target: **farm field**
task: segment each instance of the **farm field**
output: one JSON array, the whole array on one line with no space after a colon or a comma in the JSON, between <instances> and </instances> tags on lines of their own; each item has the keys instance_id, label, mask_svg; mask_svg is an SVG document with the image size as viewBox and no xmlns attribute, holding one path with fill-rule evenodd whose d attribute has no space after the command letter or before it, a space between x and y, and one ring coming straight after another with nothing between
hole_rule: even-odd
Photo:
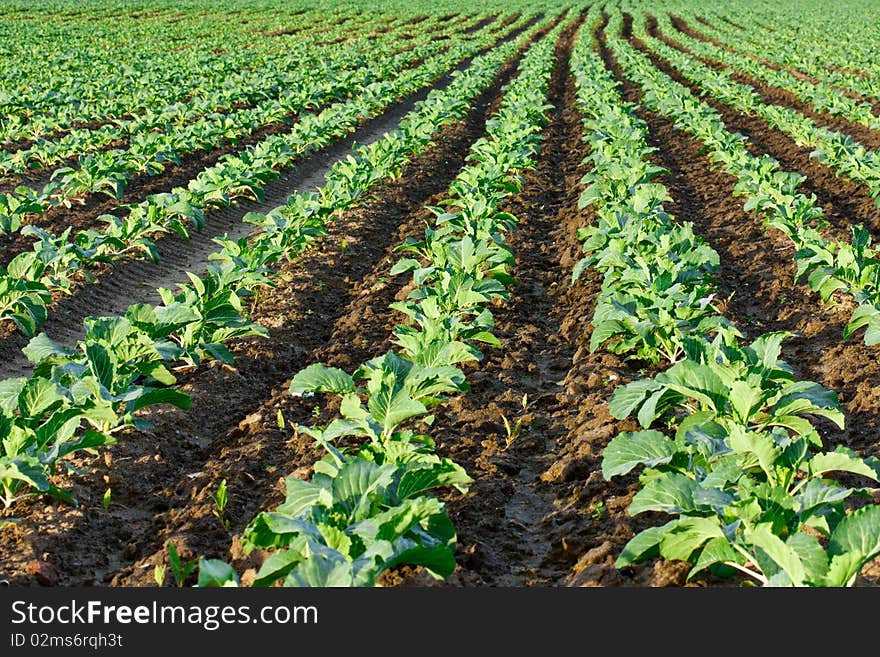
<instances>
[{"instance_id":1,"label":"farm field","mask_svg":"<svg viewBox=\"0 0 880 657\"><path fill-rule=\"evenodd\" d=\"M0 519L0 579L13 586L289 586L606 587L877 586L880 582L880 148L880 26L863 19L879 8L872 0L848 0L830 13L816 0L603 2L332 2L111 0L0 1Z\"/></svg>"}]
</instances>

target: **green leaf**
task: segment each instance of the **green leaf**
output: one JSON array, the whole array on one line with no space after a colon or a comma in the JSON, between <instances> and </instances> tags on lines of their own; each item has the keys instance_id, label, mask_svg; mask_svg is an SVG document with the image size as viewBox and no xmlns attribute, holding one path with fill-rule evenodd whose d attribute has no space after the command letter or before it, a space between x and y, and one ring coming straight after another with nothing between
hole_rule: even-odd
<instances>
[{"instance_id":1,"label":"green leaf","mask_svg":"<svg viewBox=\"0 0 880 657\"><path fill-rule=\"evenodd\" d=\"M766 369L772 370L780 367L779 357L781 353L781 343L787 338L792 336L792 333L783 331L764 334L755 339L750 346L754 351Z\"/></svg>"},{"instance_id":2,"label":"green leaf","mask_svg":"<svg viewBox=\"0 0 880 657\"><path fill-rule=\"evenodd\" d=\"M765 552L770 559L784 572L795 586L803 586L806 582L806 572L798 551L784 542L780 537L774 534L770 523L762 523L751 529L746 529L745 536L750 542ZM799 543L798 548L804 548Z\"/></svg>"},{"instance_id":3,"label":"green leaf","mask_svg":"<svg viewBox=\"0 0 880 657\"><path fill-rule=\"evenodd\" d=\"M782 454L782 450L773 439L769 433L752 431L740 425L732 425L727 443L738 454L750 455L754 457L771 482L776 483L776 475L775 464Z\"/></svg>"},{"instance_id":4,"label":"green leaf","mask_svg":"<svg viewBox=\"0 0 880 657\"><path fill-rule=\"evenodd\" d=\"M785 386L782 391L782 395L773 407L772 412L773 416L780 416L810 414L821 415L833 421L841 430L844 426L844 418L836 392L827 389L817 383L808 381L798 381Z\"/></svg>"},{"instance_id":5,"label":"green leaf","mask_svg":"<svg viewBox=\"0 0 880 657\"><path fill-rule=\"evenodd\" d=\"M103 345L94 342L86 345L85 350L89 366L92 372L98 380L108 391L115 391L115 382L116 368L109 353Z\"/></svg>"},{"instance_id":6,"label":"green leaf","mask_svg":"<svg viewBox=\"0 0 880 657\"><path fill-rule=\"evenodd\" d=\"M294 376L289 388L290 393L295 396L301 396L306 393L318 392L343 394L356 392L353 378L341 369L326 366L320 363L315 363L302 370Z\"/></svg>"},{"instance_id":7,"label":"green leaf","mask_svg":"<svg viewBox=\"0 0 880 657\"><path fill-rule=\"evenodd\" d=\"M833 586L848 586L865 564L880 555L880 506L869 505L853 512L838 523L829 540L828 553L833 557L828 576L834 580Z\"/></svg>"},{"instance_id":8,"label":"green leaf","mask_svg":"<svg viewBox=\"0 0 880 657\"><path fill-rule=\"evenodd\" d=\"M675 453L675 443L659 431L653 430L647 430L631 433L623 433L612 439L605 449L601 466L604 479L609 480L615 476L626 474L639 465L649 467L669 463Z\"/></svg>"},{"instance_id":9,"label":"green leaf","mask_svg":"<svg viewBox=\"0 0 880 657\"><path fill-rule=\"evenodd\" d=\"M660 543L660 554L668 559L675 559L685 561L689 560L693 552L697 550L708 540L713 539L724 538L724 534L717 518L691 517L681 517L675 527L664 535Z\"/></svg>"},{"instance_id":10,"label":"green leaf","mask_svg":"<svg viewBox=\"0 0 880 657\"><path fill-rule=\"evenodd\" d=\"M428 546L416 545L394 557L384 564L383 570L402 564L413 566L422 566L436 579L443 579L450 576L454 572L456 565L454 551L447 546L443 545Z\"/></svg>"},{"instance_id":11,"label":"green leaf","mask_svg":"<svg viewBox=\"0 0 880 657\"><path fill-rule=\"evenodd\" d=\"M864 476L876 481L880 480L880 474L875 464L871 464L860 457L854 452L842 446L838 446L835 451L816 454L807 464L811 475L815 476L834 471L850 472Z\"/></svg>"},{"instance_id":12,"label":"green leaf","mask_svg":"<svg viewBox=\"0 0 880 657\"><path fill-rule=\"evenodd\" d=\"M814 478L809 480L800 493L794 497L798 504L798 513L802 516L807 513L820 506L827 505L833 505L849 497L854 491L854 489L842 487L838 485L827 485L817 478Z\"/></svg>"},{"instance_id":13,"label":"green leaf","mask_svg":"<svg viewBox=\"0 0 880 657\"><path fill-rule=\"evenodd\" d=\"M719 537L710 540L705 544L688 575L689 581L700 572L716 564L721 564L729 562L737 562L738 555L730 544L726 537Z\"/></svg>"},{"instance_id":14,"label":"green leaf","mask_svg":"<svg viewBox=\"0 0 880 657\"><path fill-rule=\"evenodd\" d=\"M762 398L762 389L751 386L747 382L740 380L732 382L730 393L731 404L734 410L742 422L748 422L754 409L755 410Z\"/></svg>"},{"instance_id":15,"label":"green leaf","mask_svg":"<svg viewBox=\"0 0 880 657\"><path fill-rule=\"evenodd\" d=\"M331 505L325 490L311 482L291 477L285 477L286 494L284 502L276 508L276 513L296 517L317 504L321 500L325 498L326 506Z\"/></svg>"},{"instance_id":16,"label":"green leaf","mask_svg":"<svg viewBox=\"0 0 880 657\"><path fill-rule=\"evenodd\" d=\"M661 388L654 380L648 379L643 379L615 388L609 401L609 409L613 417L617 419L624 419L630 415L646 398L654 392Z\"/></svg>"},{"instance_id":17,"label":"green leaf","mask_svg":"<svg viewBox=\"0 0 880 657\"><path fill-rule=\"evenodd\" d=\"M0 380L0 411L11 416L18 407L19 397L28 380L25 376Z\"/></svg>"},{"instance_id":18,"label":"green leaf","mask_svg":"<svg viewBox=\"0 0 880 657\"><path fill-rule=\"evenodd\" d=\"M204 345L203 347L214 359L229 364L234 364L235 360L233 355L229 349L223 344L219 342L215 342Z\"/></svg>"},{"instance_id":19,"label":"green leaf","mask_svg":"<svg viewBox=\"0 0 880 657\"><path fill-rule=\"evenodd\" d=\"M191 406L192 400L189 395L181 391L169 388L153 389L139 396L132 405L131 410L133 412L151 406L159 404L170 404L182 410L188 410Z\"/></svg>"},{"instance_id":20,"label":"green leaf","mask_svg":"<svg viewBox=\"0 0 880 657\"><path fill-rule=\"evenodd\" d=\"M709 366L687 360L677 363L667 370L656 377L656 382L669 388L688 398L695 399L708 408L717 412L721 412L725 409L728 396L728 389L717 374Z\"/></svg>"},{"instance_id":21,"label":"green leaf","mask_svg":"<svg viewBox=\"0 0 880 657\"><path fill-rule=\"evenodd\" d=\"M23 481L38 490L44 492L48 490L50 486L45 466L35 457L27 455L19 455L13 458L0 457L0 481L16 480Z\"/></svg>"},{"instance_id":22,"label":"green leaf","mask_svg":"<svg viewBox=\"0 0 880 657\"><path fill-rule=\"evenodd\" d=\"M199 562L198 587L235 587L239 586L239 579L232 566L221 560L217 559L208 559L201 557Z\"/></svg>"},{"instance_id":23,"label":"green leaf","mask_svg":"<svg viewBox=\"0 0 880 657\"><path fill-rule=\"evenodd\" d=\"M311 553L292 570L284 581L284 587L344 587L349 588L355 584L355 575L352 564L347 560L339 552L326 547L310 543ZM370 584L375 576L369 578Z\"/></svg>"},{"instance_id":24,"label":"green leaf","mask_svg":"<svg viewBox=\"0 0 880 657\"><path fill-rule=\"evenodd\" d=\"M622 568L655 556L659 554L659 545L665 534L677 524L678 520L672 520L664 525L649 528L639 533L626 544L615 563L616 568Z\"/></svg>"},{"instance_id":25,"label":"green leaf","mask_svg":"<svg viewBox=\"0 0 880 657\"><path fill-rule=\"evenodd\" d=\"M156 323L150 332L153 338L165 337L179 331L184 327L194 322L198 322L201 318L196 309L186 303L176 301L169 304L155 307L155 315Z\"/></svg>"},{"instance_id":26,"label":"green leaf","mask_svg":"<svg viewBox=\"0 0 880 657\"><path fill-rule=\"evenodd\" d=\"M41 378L33 378L27 381L18 399L19 409L23 417L38 417L44 412L55 406L60 405L64 400L53 381Z\"/></svg>"},{"instance_id":27,"label":"green leaf","mask_svg":"<svg viewBox=\"0 0 880 657\"><path fill-rule=\"evenodd\" d=\"M792 535L787 539L786 543L798 556L804 568L808 582L815 585L821 585L826 576L830 559L816 536L799 532Z\"/></svg>"},{"instance_id":28,"label":"green leaf","mask_svg":"<svg viewBox=\"0 0 880 657\"><path fill-rule=\"evenodd\" d=\"M629 515L635 515L647 511L660 511L672 514L678 514L696 510L693 496L697 486L696 482L682 474L665 472L652 479L640 490L635 495L628 509Z\"/></svg>"},{"instance_id":29,"label":"green leaf","mask_svg":"<svg viewBox=\"0 0 880 657\"><path fill-rule=\"evenodd\" d=\"M62 345L52 340L44 333L41 333L29 341L22 351L31 363L38 364L48 358L58 355L67 355L72 352Z\"/></svg>"},{"instance_id":30,"label":"green leaf","mask_svg":"<svg viewBox=\"0 0 880 657\"><path fill-rule=\"evenodd\" d=\"M405 471L401 477L397 490L397 494L400 499L409 499L437 487L449 485L465 485L472 481L463 468L459 465L446 459L429 467L414 469Z\"/></svg>"},{"instance_id":31,"label":"green leaf","mask_svg":"<svg viewBox=\"0 0 880 657\"><path fill-rule=\"evenodd\" d=\"M332 491L334 500L338 506L353 514L365 510L363 506L368 496L389 485L396 469L394 465L379 466L361 458L355 458L346 462L332 482Z\"/></svg>"},{"instance_id":32,"label":"green leaf","mask_svg":"<svg viewBox=\"0 0 880 657\"><path fill-rule=\"evenodd\" d=\"M304 558L302 548L305 544L305 538L296 540L290 547L275 551L264 561L256 575L253 583L253 587L263 587L268 586L281 579L285 578Z\"/></svg>"},{"instance_id":33,"label":"green leaf","mask_svg":"<svg viewBox=\"0 0 880 657\"><path fill-rule=\"evenodd\" d=\"M856 577L866 563L862 555L857 553L845 553L833 556L830 561L827 573L823 583L824 586L837 588L853 586Z\"/></svg>"}]
</instances>

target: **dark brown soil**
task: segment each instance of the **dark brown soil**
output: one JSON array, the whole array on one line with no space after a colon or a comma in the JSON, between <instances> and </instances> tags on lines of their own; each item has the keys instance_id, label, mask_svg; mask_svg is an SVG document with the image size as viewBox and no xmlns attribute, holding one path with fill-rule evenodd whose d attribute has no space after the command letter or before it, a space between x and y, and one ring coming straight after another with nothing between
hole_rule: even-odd
<instances>
[{"instance_id":1,"label":"dark brown soil","mask_svg":"<svg viewBox=\"0 0 880 657\"><path fill-rule=\"evenodd\" d=\"M189 413L159 410L149 414L156 430L122 436L118 445L85 462L92 472L65 479L82 503L78 510L34 499L16 508L22 523L6 527L0 558L5 574L14 584L34 584L38 580L26 568L31 558L49 562L58 571L60 585L151 585L153 563L164 558L166 540L173 539L184 555L203 554L227 558L232 539L260 509L278 501L280 477L308 469L316 456L312 440L291 430L299 422L311 422L315 400L296 399L285 393L290 377L303 367L319 360L347 369L387 350L392 327L399 320L386 306L405 291L405 278L389 280L386 273L397 257L391 250L407 236L418 235L433 216L423 207L438 202L462 165L470 144L484 133L485 119L503 84L515 71L516 59L507 64L493 87L481 96L466 119L443 133L435 146L407 167L400 178L383 186L367 206L345 213L332 224L328 237L298 262L281 267L277 288L263 294L251 317L270 329L271 340L244 339L231 346L237 362L234 368L213 364L182 376L182 388L194 397ZM210 495L223 477L229 482L228 530L213 516ZM105 511L100 498L109 485L114 503ZM289 428L280 431L276 422L278 408L283 412ZM324 420L333 408L322 404Z\"/></svg>"}]
</instances>

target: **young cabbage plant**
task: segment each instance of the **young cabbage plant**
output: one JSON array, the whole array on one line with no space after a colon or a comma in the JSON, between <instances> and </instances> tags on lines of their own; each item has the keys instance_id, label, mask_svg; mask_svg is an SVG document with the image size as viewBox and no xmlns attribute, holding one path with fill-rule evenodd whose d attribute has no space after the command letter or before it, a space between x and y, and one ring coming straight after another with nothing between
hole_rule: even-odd
<instances>
[{"instance_id":1,"label":"young cabbage plant","mask_svg":"<svg viewBox=\"0 0 880 657\"><path fill-rule=\"evenodd\" d=\"M378 450L366 455L349 456L324 442L329 454L316 464L311 482L287 477L285 501L273 510L259 514L244 531L243 544L246 553L259 548L271 552L256 575L254 586L267 586L280 582L285 586L373 586L381 573L397 565L422 566L437 579L447 577L454 569L455 532L441 501L424 493L442 486L462 487L470 481L460 467L425 451L412 442L389 443L390 451ZM212 578L200 579L200 585L222 585L237 582L231 569L217 568Z\"/></svg>"},{"instance_id":2,"label":"young cabbage plant","mask_svg":"<svg viewBox=\"0 0 880 657\"><path fill-rule=\"evenodd\" d=\"M739 571L766 586L852 586L863 567L880 554L880 507L871 504L851 511L845 504L852 499L873 497L869 489L843 485L829 475L841 471L876 483L880 474L880 460L864 459L843 447L824 453L815 433L795 433L780 425L759 430L729 422L718 422L704 414L694 414L682 422L673 439L655 430L619 434L604 450L602 469L605 479L627 474L640 466L642 487L635 495L627 511L632 515L653 511L675 516L673 520L637 534L624 548L615 564L620 568L657 556L690 562L689 580L707 569L720 576Z\"/></svg>"},{"instance_id":3,"label":"young cabbage plant","mask_svg":"<svg viewBox=\"0 0 880 657\"><path fill-rule=\"evenodd\" d=\"M324 429L303 427L299 428L324 443L342 436L368 437L371 442L381 445L393 440L403 423L428 413L429 409L442 401L445 395L468 390L464 375L458 368L450 366L433 367L414 363L390 350L385 355L366 362L350 375L341 370L318 363L309 366L295 376L290 385L290 392L295 395L308 395L317 393L334 394L341 396L341 416ZM360 381L364 381L364 386L358 387Z\"/></svg>"}]
</instances>

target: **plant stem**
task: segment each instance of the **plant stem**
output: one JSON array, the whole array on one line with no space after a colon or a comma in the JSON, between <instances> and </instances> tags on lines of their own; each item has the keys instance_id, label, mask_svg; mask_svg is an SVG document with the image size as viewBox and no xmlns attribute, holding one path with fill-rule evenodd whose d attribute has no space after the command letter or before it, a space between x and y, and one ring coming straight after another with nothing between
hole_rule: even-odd
<instances>
[{"instance_id":1,"label":"plant stem","mask_svg":"<svg viewBox=\"0 0 880 657\"><path fill-rule=\"evenodd\" d=\"M759 573L737 563L728 561L725 564L738 570L758 580L763 586L767 586L767 580L764 576Z\"/></svg>"}]
</instances>

